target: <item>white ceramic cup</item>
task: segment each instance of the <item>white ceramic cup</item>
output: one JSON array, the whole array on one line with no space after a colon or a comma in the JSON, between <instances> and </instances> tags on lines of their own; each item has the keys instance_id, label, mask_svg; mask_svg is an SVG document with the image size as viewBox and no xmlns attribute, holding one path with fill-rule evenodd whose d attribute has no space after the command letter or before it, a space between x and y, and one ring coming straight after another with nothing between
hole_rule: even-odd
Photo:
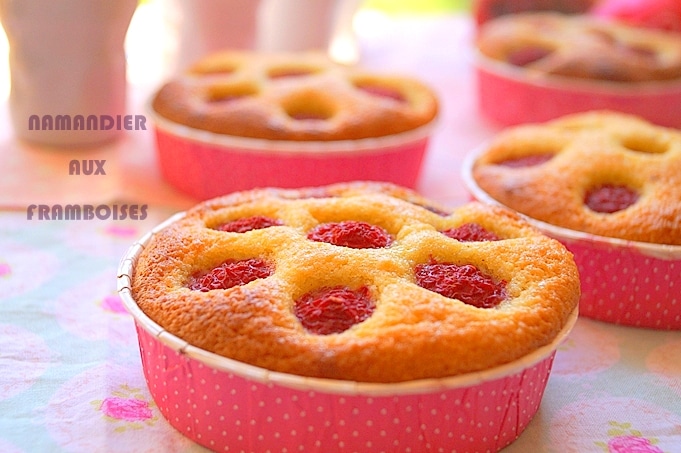
<instances>
[{"instance_id":1,"label":"white ceramic cup","mask_svg":"<svg viewBox=\"0 0 681 453\"><path fill-rule=\"evenodd\" d=\"M177 40L176 58L174 72L181 72L201 57L219 51L227 49L251 49L255 47L257 20L257 13L259 8L260 0L166 0L166 11L174 29Z\"/></svg>"},{"instance_id":2,"label":"white ceramic cup","mask_svg":"<svg viewBox=\"0 0 681 453\"><path fill-rule=\"evenodd\" d=\"M327 52L332 59L349 64L356 63L359 58L359 52L352 27L353 16L362 4L364 0L262 0L258 18L257 49L267 51L305 51L314 50Z\"/></svg>"},{"instance_id":3,"label":"white ceramic cup","mask_svg":"<svg viewBox=\"0 0 681 453\"><path fill-rule=\"evenodd\" d=\"M356 63L359 58L359 51L352 26L354 15L365 0L164 0L166 22L171 34L177 40L172 51L175 55L171 71L175 73L182 72L191 64L210 53L228 49L248 49L266 52L318 51L328 53L331 58L343 63Z\"/></svg>"},{"instance_id":4,"label":"white ceramic cup","mask_svg":"<svg viewBox=\"0 0 681 453\"><path fill-rule=\"evenodd\" d=\"M120 119L126 112L126 65L124 45L125 35L139 0L0 0L0 19L8 37L11 86L9 100L10 113L15 133L18 138L42 144L60 146L89 146L112 140L120 135L125 129ZM115 122L110 124L109 117Z\"/></svg>"}]
</instances>

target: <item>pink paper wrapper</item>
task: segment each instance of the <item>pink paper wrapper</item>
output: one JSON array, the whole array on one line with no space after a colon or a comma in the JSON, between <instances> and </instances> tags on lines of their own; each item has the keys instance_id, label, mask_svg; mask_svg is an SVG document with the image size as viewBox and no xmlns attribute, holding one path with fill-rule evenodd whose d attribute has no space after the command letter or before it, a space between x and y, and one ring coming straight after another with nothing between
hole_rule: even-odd
<instances>
[{"instance_id":1,"label":"pink paper wrapper","mask_svg":"<svg viewBox=\"0 0 681 453\"><path fill-rule=\"evenodd\" d=\"M319 142L299 142L263 140L222 135L183 126L161 118L152 111L150 115L154 122L158 161L163 178L181 191L200 200L214 198L231 192L261 187L274 187L291 188L322 185L357 180L385 181L412 188L416 186L434 122L408 132L377 138L343 141Z\"/></svg>"},{"instance_id":2,"label":"pink paper wrapper","mask_svg":"<svg viewBox=\"0 0 681 453\"><path fill-rule=\"evenodd\" d=\"M391 384L381 384L311 378L270 371L222 357L195 347L167 332L144 314L131 296L130 285L136 261L144 246L157 231L179 218L181 214L160 225L132 246L121 262L118 272L118 290L126 308L135 319L144 372L150 392L160 411L176 429L199 444L216 451L260 452L271 451L396 452L436 452L440 451L497 452L515 440L523 432L539 408L557 348L569 333L577 317L576 310L553 342L518 360L489 370L448 378L422 380Z\"/></svg>"},{"instance_id":3,"label":"pink paper wrapper","mask_svg":"<svg viewBox=\"0 0 681 453\"><path fill-rule=\"evenodd\" d=\"M533 225L547 235L559 240L572 252L580 274L581 286L580 315L602 321L615 324L664 330L681 330L681 295L678 278L681 273L681 246L656 244L623 240L594 235L555 226L522 215ZM462 168L462 176L465 184L474 199L490 204L504 206L479 187L473 177L472 171L474 163L482 149L468 155Z\"/></svg>"},{"instance_id":4,"label":"pink paper wrapper","mask_svg":"<svg viewBox=\"0 0 681 453\"><path fill-rule=\"evenodd\" d=\"M636 115L661 126L681 128L681 80L675 81L633 84L625 84L602 81L574 80L563 77L542 75L501 62L490 59L478 53L476 57L476 69L479 109L487 117L502 125L512 125L534 122L544 122L569 114L594 110L612 110Z\"/></svg>"}]
</instances>

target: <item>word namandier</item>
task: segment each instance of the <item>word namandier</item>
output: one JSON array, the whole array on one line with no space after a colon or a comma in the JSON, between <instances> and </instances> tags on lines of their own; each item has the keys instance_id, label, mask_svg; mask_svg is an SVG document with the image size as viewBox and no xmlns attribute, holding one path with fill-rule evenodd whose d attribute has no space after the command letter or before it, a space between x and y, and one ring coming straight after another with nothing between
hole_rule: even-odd
<instances>
[{"instance_id":1,"label":"word namandier","mask_svg":"<svg viewBox=\"0 0 681 453\"><path fill-rule=\"evenodd\" d=\"M73 115L44 115L43 116L33 115L28 117L28 130L66 130L70 131L79 130L146 130L146 117L143 115L117 115L113 116L109 115Z\"/></svg>"}]
</instances>

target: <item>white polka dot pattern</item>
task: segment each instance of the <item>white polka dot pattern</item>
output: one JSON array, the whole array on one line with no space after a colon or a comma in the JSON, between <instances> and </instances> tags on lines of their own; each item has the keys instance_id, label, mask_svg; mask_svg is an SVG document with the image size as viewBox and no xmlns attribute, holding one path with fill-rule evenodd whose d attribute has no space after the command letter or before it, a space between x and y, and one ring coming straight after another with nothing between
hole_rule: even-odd
<instances>
[{"instance_id":1,"label":"white polka dot pattern","mask_svg":"<svg viewBox=\"0 0 681 453\"><path fill-rule=\"evenodd\" d=\"M681 329L681 257L652 256L643 253L634 247L629 247L601 244L588 240L567 240L559 238L573 254L580 273L582 296L580 302L580 315L599 320L616 324L659 329Z\"/></svg>"},{"instance_id":2,"label":"white polka dot pattern","mask_svg":"<svg viewBox=\"0 0 681 453\"><path fill-rule=\"evenodd\" d=\"M161 412L176 429L203 446L219 452L302 452L325 451L350 452L483 452L490 453L497 452L512 442L522 433L537 411L545 389L555 352L529 368L469 387L449 388L433 387L430 392L375 396L348 394L338 394L290 388L281 385L260 383L232 373L215 369L170 348L138 325L137 327L144 370L150 392Z\"/></svg>"}]
</instances>

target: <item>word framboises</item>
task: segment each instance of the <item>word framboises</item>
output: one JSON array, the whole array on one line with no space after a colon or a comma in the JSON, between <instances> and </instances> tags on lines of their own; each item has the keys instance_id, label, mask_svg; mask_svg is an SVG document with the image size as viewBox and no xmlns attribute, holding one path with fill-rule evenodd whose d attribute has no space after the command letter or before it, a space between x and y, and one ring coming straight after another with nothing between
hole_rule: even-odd
<instances>
[{"instance_id":1,"label":"word framboises","mask_svg":"<svg viewBox=\"0 0 681 453\"><path fill-rule=\"evenodd\" d=\"M39 204L41 205L32 204L27 207L27 220L125 220L129 219L134 220L146 220L148 205L127 204L117 205L89 205L69 204L63 205L59 204L51 205Z\"/></svg>"}]
</instances>

